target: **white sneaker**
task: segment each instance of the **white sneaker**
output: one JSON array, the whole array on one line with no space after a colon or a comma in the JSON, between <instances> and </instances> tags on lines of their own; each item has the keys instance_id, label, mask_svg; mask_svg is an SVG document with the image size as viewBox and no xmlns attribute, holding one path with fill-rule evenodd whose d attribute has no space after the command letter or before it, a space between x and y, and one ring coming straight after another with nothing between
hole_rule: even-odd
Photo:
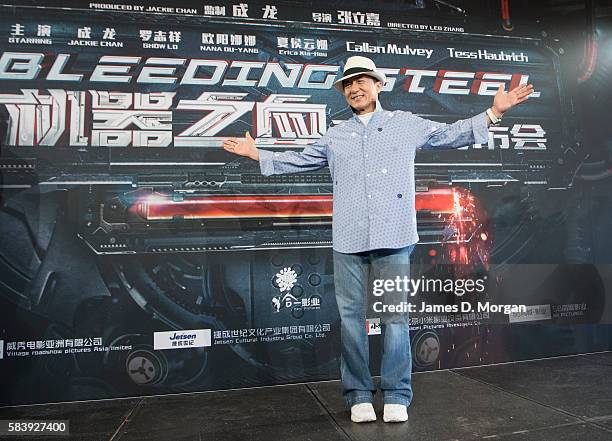
<instances>
[{"instance_id":1,"label":"white sneaker","mask_svg":"<svg viewBox=\"0 0 612 441\"><path fill-rule=\"evenodd\" d=\"M369 422L376 421L376 414L373 407L372 403L359 403L351 407L351 421L356 423Z\"/></svg>"},{"instance_id":2,"label":"white sneaker","mask_svg":"<svg viewBox=\"0 0 612 441\"><path fill-rule=\"evenodd\" d=\"M384 407L383 422L404 422L408 420L407 406L400 404L385 404Z\"/></svg>"}]
</instances>

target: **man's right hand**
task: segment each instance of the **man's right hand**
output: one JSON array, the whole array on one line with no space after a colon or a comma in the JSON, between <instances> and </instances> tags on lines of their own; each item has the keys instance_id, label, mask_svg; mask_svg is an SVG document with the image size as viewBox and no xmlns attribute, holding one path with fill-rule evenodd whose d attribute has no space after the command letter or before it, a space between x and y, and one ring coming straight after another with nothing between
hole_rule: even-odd
<instances>
[{"instance_id":1,"label":"man's right hand","mask_svg":"<svg viewBox=\"0 0 612 441\"><path fill-rule=\"evenodd\" d=\"M255 142L248 131L246 131L244 139L234 138L229 138L225 140L223 144L223 148L227 151L243 156L245 156L257 161L259 160L259 156L258 151L255 145Z\"/></svg>"}]
</instances>

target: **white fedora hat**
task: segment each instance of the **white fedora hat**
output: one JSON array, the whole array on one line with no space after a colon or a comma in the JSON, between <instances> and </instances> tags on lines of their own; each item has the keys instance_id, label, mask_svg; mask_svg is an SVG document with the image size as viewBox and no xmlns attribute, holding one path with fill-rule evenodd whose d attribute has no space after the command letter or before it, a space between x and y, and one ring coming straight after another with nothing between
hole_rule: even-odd
<instances>
[{"instance_id":1,"label":"white fedora hat","mask_svg":"<svg viewBox=\"0 0 612 441\"><path fill-rule=\"evenodd\" d=\"M342 77L335 81L334 86L339 92L343 93L343 86L342 84L343 80L359 75L367 75L372 77L379 81L384 85L386 79L385 75L377 70L374 62L369 58L361 56L351 56L346 60Z\"/></svg>"}]
</instances>

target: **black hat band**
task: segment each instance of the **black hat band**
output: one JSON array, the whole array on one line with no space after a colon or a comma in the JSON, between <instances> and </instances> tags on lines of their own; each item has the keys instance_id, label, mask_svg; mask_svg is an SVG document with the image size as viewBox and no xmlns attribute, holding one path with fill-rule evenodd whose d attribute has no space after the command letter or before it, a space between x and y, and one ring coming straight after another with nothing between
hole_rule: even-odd
<instances>
[{"instance_id":1,"label":"black hat band","mask_svg":"<svg viewBox=\"0 0 612 441\"><path fill-rule=\"evenodd\" d=\"M356 68L351 68L343 72L343 77L350 75L352 75L358 73L363 73L370 72L368 73L373 73L375 72L371 69L366 68L362 67L354 67Z\"/></svg>"}]
</instances>

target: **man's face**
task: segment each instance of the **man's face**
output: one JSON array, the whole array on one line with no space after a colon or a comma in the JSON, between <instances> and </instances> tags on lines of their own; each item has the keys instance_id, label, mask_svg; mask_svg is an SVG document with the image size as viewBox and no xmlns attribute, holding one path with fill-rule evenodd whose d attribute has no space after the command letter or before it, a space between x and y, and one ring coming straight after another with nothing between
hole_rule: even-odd
<instances>
[{"instance_id":1,"label":"man's face","mask_svg":"<svg viewBox=\"0 0 612 441\"><path fill-rule=\"evenodd\" d=\"M345 97L347 102L354 110L357 114L373 112L375 110L377 98L382 86L382 83L367 75L357 75L359 76L352 77L343 81L343 88Z\"/></svg>"}]
</instances>

